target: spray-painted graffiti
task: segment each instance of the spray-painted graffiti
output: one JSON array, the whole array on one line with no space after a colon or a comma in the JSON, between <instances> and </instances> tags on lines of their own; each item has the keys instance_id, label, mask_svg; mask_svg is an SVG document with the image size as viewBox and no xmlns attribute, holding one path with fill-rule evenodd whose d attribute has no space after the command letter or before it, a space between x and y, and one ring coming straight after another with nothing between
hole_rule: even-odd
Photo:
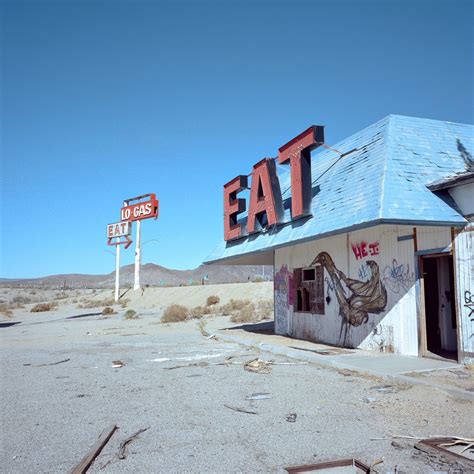
<instances>
[{"instance_id":1,"label":"spray-painted graffiti","mask_svg":"<svg viewBox=\"0 0 474 474\"><path fill-rule=\"evenodd\" d=\"M330 292L333 292L334 290L334 286L332 283L332 282L329 277L326 276L324 280L325 280L326 286L326 297L325 299L327 304L330 304L331 300Z\"/></svg>"},{"instance_id":2,"label":"spray-painted graffiti","mask_svg":"<svg viewBox=\"0 0 474 474\"><path fill-rule=\"evenodd\" d=\"M464 293L464 299L465 303L464 305L470 312L468 316L468 319L469 317L471 321L474 321L474 295L468 290L467 289Z\"/></svg>"},{"instance_id":3,"label":"spray-painted graffiti","mask_svg":"<svg viewBox=\"0 0 474 474\"><path fill-rule=\"evenodd\" d=\"M351 244L352 250L356 259L359 260L369 256L375 256L379 255L379 242L368 243L364 241L359 242L361 243Z\"/></svg>"},{"instance_id":4,"label":"spray-painted graffiti","mask_svg":"<svg viewBox=\"0 0 474 474\"><path fill-rule=\"evenodd\" d=\"M290 304L292 304L292 276L288 270L287 265L282 265L279 271L275 273L274 283L275 299L275 332L278 334L284 334L288 333L288 316Z\"/></svg>"},{"instance_id":5,"label":"spray-painted graffiti","mask_svg":"<svg viewBox=\"0 0 474 474\"><path fill-rule=\"evenodd\" d=\"M340 334L340 339L344 328L344 344L350 327L351 326L359 326L369 320L369 313L377 314L381 312L385 309L387 301L387 293L385 287L380 279L379 267L376 262L370 260L366 262L367 266L370 270L371 274L370 278L366 281L361 281L349 278L341 271L337 268L329 254L325 252L321 252L316 256L311 265L313 266L319 264L323 266L329 275L334 286L336 296L339 306L339 313L342 319Z\"/></svg>"},{"instance_id":6,"label":"spray-painted graffiti","mask_svg":"<svg viewBox=\"0 0 474 474\"><path fill-rule=\"evenodd\" d=\"M367 266L364 262L360 267L358 271L358 276L360 280L364 280L368 278L369 276L369 274Z\"/></svg>"},{"instance_id":7,"label":"spray-painted graffiti","mask_svg":"<svg viewBox=\"0 0 474 474\"><path fill-rule=\"evenodd\" d=\"M409 264L399 264L397 260L393 258L392 265L389 265L384 268L383 277L384 283L388 286L390 290L394 293L406 292L413 285L415 281L415 277L414 273L410 271Z\"/></svg>"}]
</instances>

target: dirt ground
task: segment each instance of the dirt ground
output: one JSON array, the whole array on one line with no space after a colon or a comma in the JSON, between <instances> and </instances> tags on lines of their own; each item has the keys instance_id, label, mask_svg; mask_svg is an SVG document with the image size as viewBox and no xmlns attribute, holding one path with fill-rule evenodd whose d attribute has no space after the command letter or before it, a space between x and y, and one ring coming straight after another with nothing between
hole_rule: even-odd
<instances>
[{"instance_id":1,"label":"dirt ground","mask_svg":"<svg viewBox=\"0 0 474 474\"><path fill-rule=\"evenodd\" d=\"M2 473L69 472L85 455L103 430L114 423L119 427L91 467L90 472L283 472L285 467L353 456L368 464L381 460L374 472L448 472L454 466L426 456L413 447L418 438L442 435L472 437L473 405L426 386L412 387L386 383L352 373L343 373L281 356L276 356L204 336L206 320L160 325L161 310L157 308L137 308L138 319L126 320L124 315L127 308L115 307L118 313L102 317L101 308L76 308L82 299L110 297L110 291L104 294L88 290L70 297L79 302L60 303L54 312L30 313L31 302L16 310L0 329L0 377L2 402L1 459ZM245 371L245 364L257 358L266 361L263 373ZM230 323L227 318L213 316L211 321L223 327ZM245 284L247 296L252 284ZM58 297L53 291L46 299ZM131 437L124 452L123 443Z\"/></svg>"}]
</instances>

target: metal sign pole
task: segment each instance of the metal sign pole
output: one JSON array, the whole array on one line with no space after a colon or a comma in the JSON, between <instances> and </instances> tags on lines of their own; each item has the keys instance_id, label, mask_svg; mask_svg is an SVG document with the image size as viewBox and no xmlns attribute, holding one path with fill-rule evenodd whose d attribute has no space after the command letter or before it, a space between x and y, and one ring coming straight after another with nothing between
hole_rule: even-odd
<instances>
[{"instance_id":1,"label":"metal sign pole","mask_svg":"<svg viewBox=\"0 0 474 474\"><path fill-rule=\"evenodd\" d=\"M116 262L115 283L115 302L118 302L119 298L119 280L120 262L119 264L120 258L120 244L116 245Z\"/></svg>"},{"instance_id":2,"label":"metal sign pole","mask_svg":"<svg viewBox=\"0 0 474 474\"><path fill-rule=\"evenodd\" d=\"M141 221L137 219L136 224L136 242L135 261L134 290L136 290L140 289L140 265L141 261L140 244L140 233Z\"/></svg>"}]
</instances>

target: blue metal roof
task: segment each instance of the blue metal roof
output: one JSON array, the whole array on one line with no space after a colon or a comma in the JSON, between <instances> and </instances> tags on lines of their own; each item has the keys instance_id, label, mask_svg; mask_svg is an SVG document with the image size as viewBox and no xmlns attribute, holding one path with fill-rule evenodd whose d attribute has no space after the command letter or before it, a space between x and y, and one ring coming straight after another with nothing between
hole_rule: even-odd
<instances>
[{"instance_id":1,"label":"blue metal roof","mask_svg":"<svg viewBox=\"0 0 474 474\"><path fill-rule=\"evenodd\" d=\"M246 254L265 251L291 244L381 223L405 223L423 225L463 225L467 222L460 214L427 188L430 183L465 170L466 153L472 157L474 153L474 126L419 118L390 115L333 146L343 155L321 147L312 152L312 183L313 188L312 217L291 222L290 214L291 202L290 179L288 172L280 178L285 210L285 222L263 233L255 234L230 242L221 241L207 259L207 263L225 260Z\"/></svg>"}]
</instances>

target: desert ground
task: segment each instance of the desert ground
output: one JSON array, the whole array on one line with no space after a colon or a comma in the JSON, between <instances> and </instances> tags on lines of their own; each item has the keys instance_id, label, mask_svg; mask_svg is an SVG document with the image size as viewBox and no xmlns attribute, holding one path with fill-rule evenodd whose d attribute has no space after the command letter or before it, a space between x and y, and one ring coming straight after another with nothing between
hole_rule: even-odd
<instances>
[{"instance_id":1,"label":"desert ground","mask_svg":"<svg viewBox=\"0 0 474 474\"><path fill-rule=\"evenodd\" d=\"M0 288L2 316L0 328L1 346L0 370L2 407L1 470L8 473L70 472L92 447L103 430L114 424L118 427L88 472L284 472L285 467L353 457L373 465L373 472L448 472L446 467L413 448L417 438L441 435L472 437L472 402L456 398L428 386L388 385L383 380L334 370L226 341L220 337L222 330L239 327L249 319L271 320L267 305L272 299L272 284L265 282L167 288L146 288L142 291L127 291L119 304L112 304L112 290L42 290ZM189 309L184 321L169 323L160 322L168 307L178 303ZM30 312L39 303L51 305L50 311ZM208 297L218 297L218 302L208 305ZM112 307L111 314L102 314L105 307Z\"/></svg>"}]
</instances>

